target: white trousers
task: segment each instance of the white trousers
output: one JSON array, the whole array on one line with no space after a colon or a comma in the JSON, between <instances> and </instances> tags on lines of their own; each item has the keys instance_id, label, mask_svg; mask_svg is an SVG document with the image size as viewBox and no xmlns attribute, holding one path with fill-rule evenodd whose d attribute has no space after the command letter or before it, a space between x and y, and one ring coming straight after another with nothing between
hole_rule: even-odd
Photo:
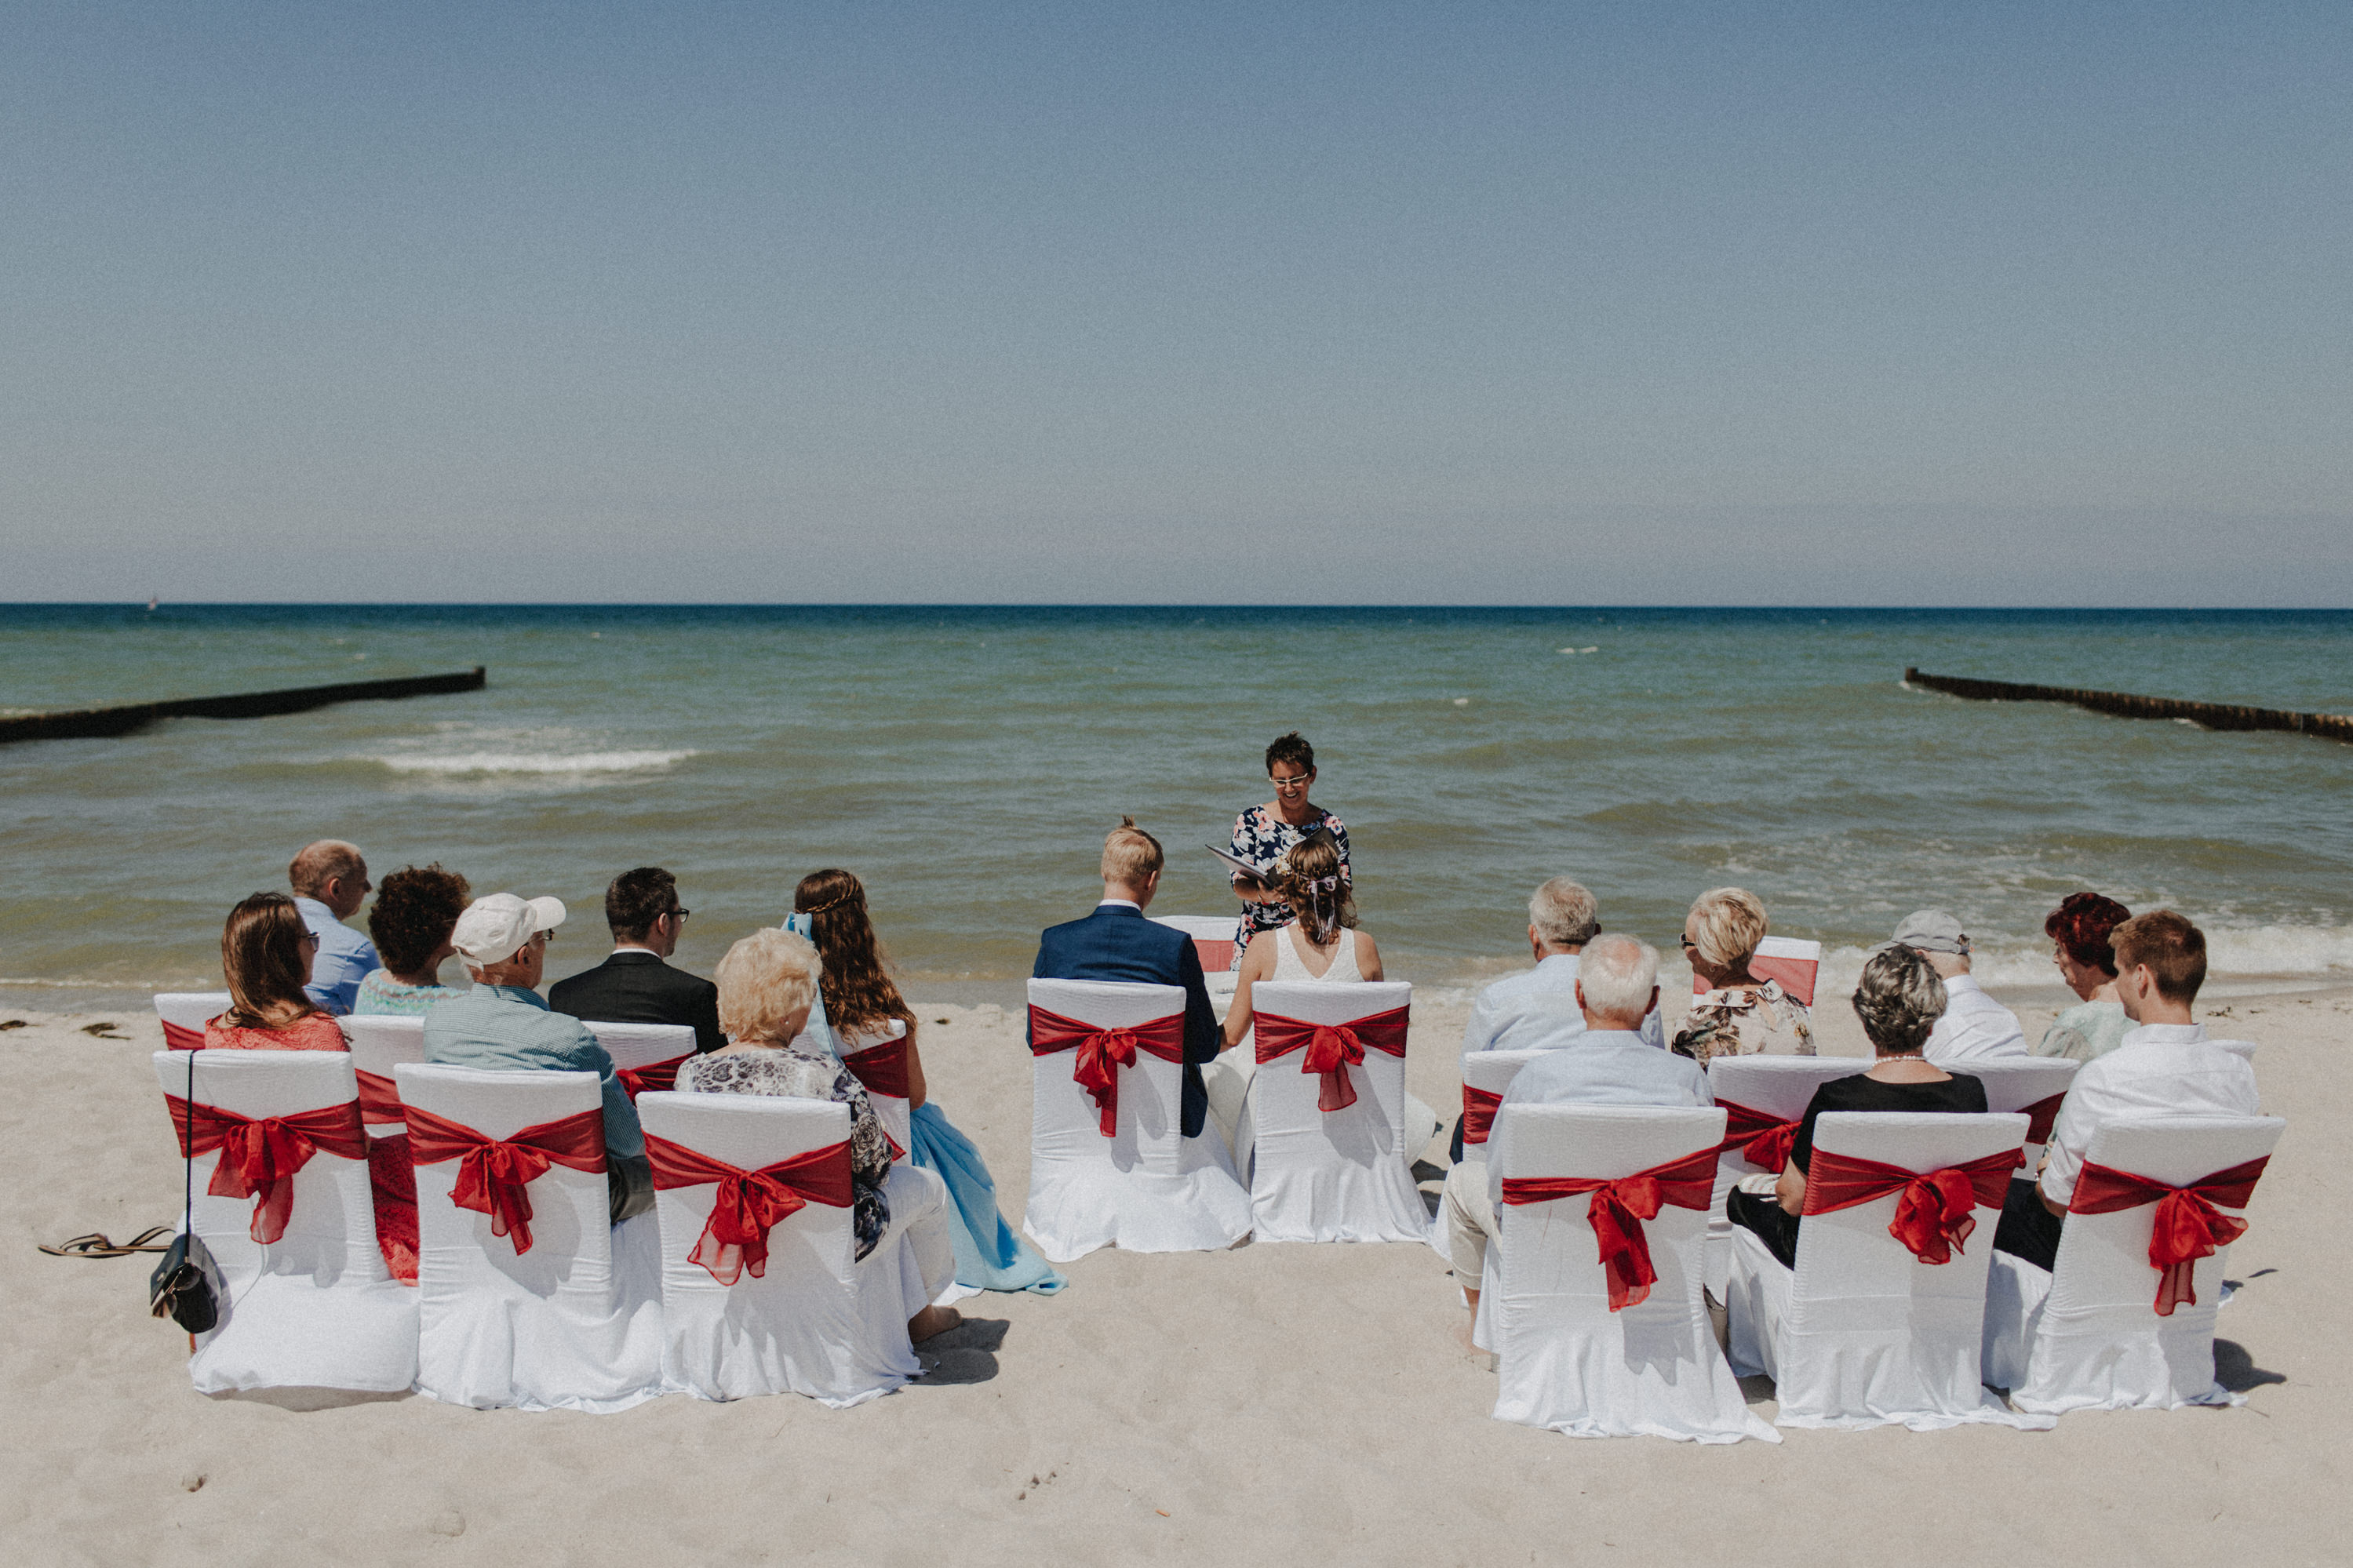
<instances>
[{"instance_id":1,"label":"white trousers","mask_svg":"<svg viewBox=\"0 0 2353 1568\"><path fill-rule=\"evenodd\" d=\"M1451 1168L1445 1180L1442 1205L1449 1255L1459 1285L1465 1289L1480 1289L1487 1247L1498 1236L1498 1224L1490 1194L1489 1170L1483 1159L1467 1159Z\"/></svg>"}]
</instances>

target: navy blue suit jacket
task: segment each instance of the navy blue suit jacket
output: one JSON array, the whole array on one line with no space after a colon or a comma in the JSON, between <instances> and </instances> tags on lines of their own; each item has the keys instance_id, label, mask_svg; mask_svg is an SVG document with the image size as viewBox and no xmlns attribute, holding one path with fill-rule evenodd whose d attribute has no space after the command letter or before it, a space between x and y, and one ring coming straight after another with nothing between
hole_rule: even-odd
<instances>
[{"instance_id":1,"label":"navy blue suit jacket","mask_svg":"<svg viewBox=\"0 0 2353 1568\"><path fill-rule=\"evenodd\" d=\"M1043 933L1033 973L1034 978L1111 981L1180 985L1186 994L1184 1075L1179 1129L1186 1138L1201 1135L1208 1101L1198 1068L1216 1058L1221 1042L1220 1030L1206 988L1200 963L1191 938L1182 931L1148 921L1139 910L1122 905L1103 905L1083 919L1049 928Z\"/></svg>"}]
</instances>

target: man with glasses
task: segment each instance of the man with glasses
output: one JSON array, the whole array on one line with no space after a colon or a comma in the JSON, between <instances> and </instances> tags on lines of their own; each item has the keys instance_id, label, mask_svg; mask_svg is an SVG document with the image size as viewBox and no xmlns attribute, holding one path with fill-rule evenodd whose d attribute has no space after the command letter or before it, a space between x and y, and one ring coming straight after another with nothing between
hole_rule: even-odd
<instances>
[{"instance_id":1,"label":"man with glasses","mask_svg":"<svg viewBox=\"0 0 2353 1568\"><path fill-rule=\"evenodd\" d=\"M1275 740L1265 751L1268 776L1276 798L1248 809L1238 816L1231 837L1230 853L1270 874L1282 857L1303 839L1320 830L1330 835L1339 857L1339 875L1343 882L1353 884L1347 830L1339 818L1310 802L1309 794L1316 777L1313 747L1294 730ZM1230 879L1245 907L1235 935L1235 967L1255 934L1292 923L1293 913L1267 881L1235 871Z\"/></svg>"},{"instance_id":2,"label":"man with glasses","mask_svg":"<svg viewBox=\"0 0 2353 1568\"><path fill-rule=\"evenodd\" d=\"M727 1043L718 1023L716 985L666 963L674 952L690 911L680 905L675 877L664 868L648 867L627 871L610 883L605 900L607 920L615 942L614 951L602 964L556 984L549 992L549 1005L556 1011L587 1022L686 1025L695 1030L697 1053L714 1051Z\"/></svg>"},{"instance_id":3,"label":"man with glasses","mask_svg":"<svg viewBox=\"0 0 2353 1568\"><path fill-rule=\"evenodd\" d=\"M331 1015L348 1015L353 1009L361 980L382 964L371 941L342 922L357 912L372 887L364 858L355 847L344 841L322 840L307 845L290 863L288 874L296 907L318 946L311 978L303 989L313 1003Z\"/></svg>"}]
</instances>

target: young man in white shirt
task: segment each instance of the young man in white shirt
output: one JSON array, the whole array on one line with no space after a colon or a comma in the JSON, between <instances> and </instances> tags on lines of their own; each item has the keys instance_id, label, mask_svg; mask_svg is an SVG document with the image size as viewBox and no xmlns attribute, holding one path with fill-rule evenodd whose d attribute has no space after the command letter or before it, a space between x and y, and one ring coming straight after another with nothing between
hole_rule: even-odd
<instances>
[{"instance_id":1,"label":"young man in white shirt","mask_svg":"<svg viewBox=\"0 0 2353 1568\"><path fill-rule=\"evenodd\" d=\"M2211 1042L2190 1009L2207 972L2204 935L2184 916L2161 909L2115 927L2110 938L2118 963L2117 996L2134 1026L2116 1049L2083 1066L2073 1081L2046 1145L2043 1166L2036 1183L2014 1182L1994 1245L2045 1269L2052 1268L2063 1221L2094 1131L2116 1121L2168 1116L2252 1117L2262 1114L2253 1068L2245 1058Z\"/></svg>"}]
</instances>

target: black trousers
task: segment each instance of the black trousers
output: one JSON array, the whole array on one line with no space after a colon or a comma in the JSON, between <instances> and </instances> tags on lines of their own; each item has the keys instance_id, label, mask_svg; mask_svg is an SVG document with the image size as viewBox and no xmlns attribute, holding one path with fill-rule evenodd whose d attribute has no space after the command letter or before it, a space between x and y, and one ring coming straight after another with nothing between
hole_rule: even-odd
<instances>
[{"instance_id":1,"label":"black trousers","mask_svg":"<svg viewBox=\"0 0 2353 1568\"><path fill-rule=\"evenodd\" d=\"M2010 1182L1993 1246L2048 1271L2052 1268L2063 1226L2061 1217L2051 1213L2043 1205L2035 1181L2015 1178Z\"/></svg>"},{"instance_id":2,"label":"black trousers","mask_svg":"<svg viewBox=\"0 0 2353 1568\"><path fill-rule=\"evenodd\" d=\"M1788 1215L1773 1194L1755 1194L1736 1188L1727 1194L1727 1217L1733 1225L1742 1226L1756 1234L1784 1266L1794 1270L1799 1218Z\"/></svg>"}]
</instances>

